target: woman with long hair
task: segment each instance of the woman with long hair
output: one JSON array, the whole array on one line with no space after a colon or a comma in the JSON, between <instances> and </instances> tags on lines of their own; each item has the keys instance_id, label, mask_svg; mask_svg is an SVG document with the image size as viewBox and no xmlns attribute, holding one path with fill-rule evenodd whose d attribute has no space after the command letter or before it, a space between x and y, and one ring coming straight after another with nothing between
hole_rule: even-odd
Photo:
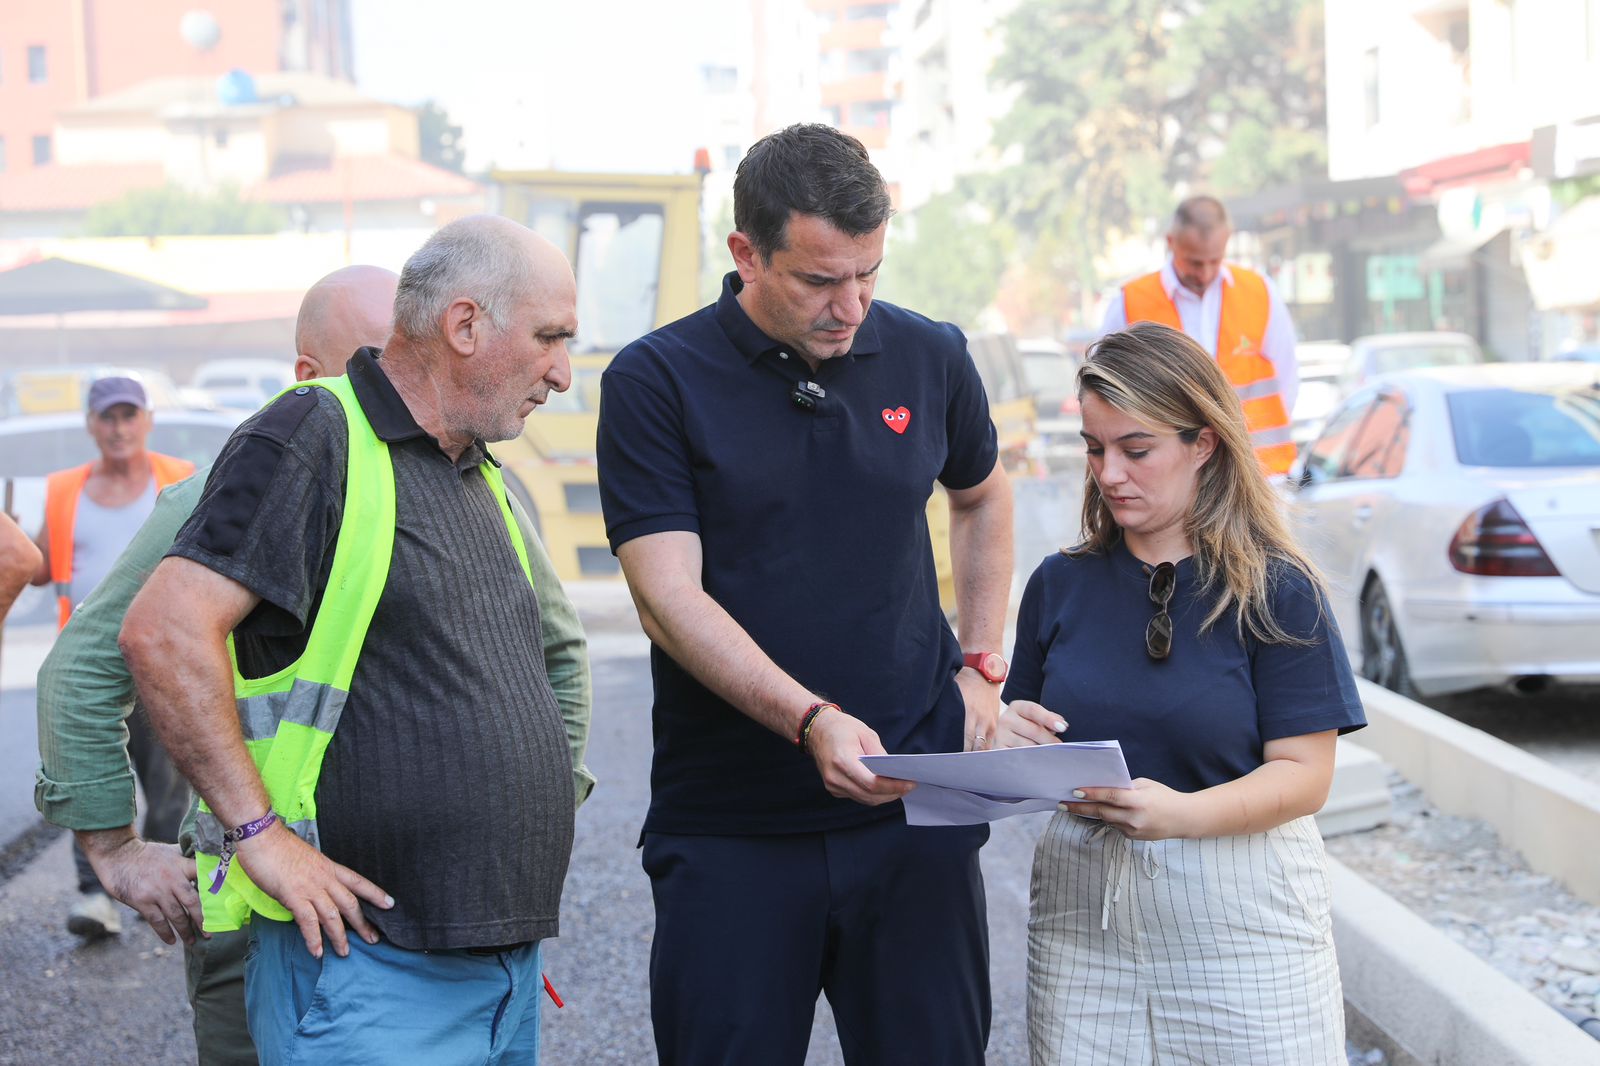
<instances>
[{"instance_id":1,"label":"woman with long hair","mask_svg":"<svg viewBox=\"0 0 1600 1066\"><path fill-rule=\"evenodd\" d=\"M1033 1064L1282 1063L1310 1066L1344 1063L1343 1003L1333 943L1325 854L1312 815L1325 802L1332 778L1336 736L1366 724L1350 668L1315 568L1294 543L1254 455L1240 401L1214 361L1190 337L1164 326L1143 322L1100 339L1077 374L1087 455L1082 542L1045 559L1025 587L999 733L1001 745L1119 739L1134 780L1130 789L1096 788L1077 791L1048 824L1035 850L1028 944L1028 1020Z\"/></svg>"}]
</instances>

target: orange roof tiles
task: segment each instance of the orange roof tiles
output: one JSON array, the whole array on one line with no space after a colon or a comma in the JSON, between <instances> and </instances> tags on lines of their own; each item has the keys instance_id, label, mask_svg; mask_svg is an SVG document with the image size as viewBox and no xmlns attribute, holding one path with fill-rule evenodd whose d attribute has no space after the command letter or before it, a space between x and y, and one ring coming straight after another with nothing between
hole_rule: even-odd
<instances>
[{"instance_id":1,"label":"orange roof tiles","mask_svg":"<svg viewBox=\"0 0 1600 1066\"><path fill-rule=\"evenodd\" d=\"M485 186L459 174L413 159L396 156L338 158L325 166L287 171L242 189L242 198L279 204L399 201L484 195ZM0 212L68 212L85 210L99 203L116 200L133 190L160 187L168 180L160 164L135 164L120 166L53 166L0 173Z\"/></svg>"},{"instance_id":2,"label":"orange roof tiles","mask_svg":"<svg viewBox=\"0 0 1600 1066\"><path fill-rule=\"evenodd\" d=\"M441 197L461 197L484 194L485 187L466 177L415 159L395 156L335 158L330 166L313 169L296 169L277 175L244 190L243 198L274 203L336 203L348 199L354 202L391 201Z\"/></svg>"},{"instance_id":3,"label":"orange roof tiles","mask_svg":"<svg viewBox=\"0 0 1600 1066\"><path fill-rule=\"evenodd\" d=\"M0 172L0 212L41 212L82 210L99 203L118 199L130 191L161 186L167 180L161 164L131 164L117 167L89 166L49 166Z\"/></svg>"}]
</instances>

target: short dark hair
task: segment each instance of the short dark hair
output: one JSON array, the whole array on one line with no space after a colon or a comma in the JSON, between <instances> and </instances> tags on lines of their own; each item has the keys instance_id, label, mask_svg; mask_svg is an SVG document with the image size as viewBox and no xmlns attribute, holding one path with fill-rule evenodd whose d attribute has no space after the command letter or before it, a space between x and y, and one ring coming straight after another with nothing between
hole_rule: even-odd
<instances>
[{"instance_id":1,"label":"short dark hair","mask_svg":"<svg viewBox=\"0 0 1600 1066\"><path fill-rule=\"evenodd\" d=\"M813 123L793 125L757 140L738 165L733 188L735 228L746 236L765 262L786 246L786 229L791 213L817 216L853 238L875 231L888 220L893 210L885 181L859 140L832 127Z\"/></svg>"}]
</instances>

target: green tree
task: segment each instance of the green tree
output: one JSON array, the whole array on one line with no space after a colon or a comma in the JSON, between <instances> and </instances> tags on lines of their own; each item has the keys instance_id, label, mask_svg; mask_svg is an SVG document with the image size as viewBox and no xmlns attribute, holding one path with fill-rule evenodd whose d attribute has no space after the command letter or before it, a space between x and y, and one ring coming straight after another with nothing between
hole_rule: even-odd
<instances>
[{"instance_id":1,"label":"green tree","mask_svg":"<svg viewBox=\"0 0 1600 1066\"><path fill-rule=\"evenodd\" d=\"M448 113L437 102L429 100L418 108L420 154L423 161L459 173L463 173L464 161L464 149L462 141L462 126L451 123Z\"/></svg>"},{"instance_id":2,"label":"green tree","mask_svg":"<svg viewBox=\"0 0 1600 1066\"><path fill-rule=\"evenodd\" d=\"M1099 285L1094 258L1117 237L1138 232L1171 211L1180 186L1228 197L1325 171L1322 8L1316 0L1024 0L1004 22L1005 45L993 77L1018 91L1014 105L997 127L997 144L1018 150L1021 161L991 186L998 207L1017 224L1034 252L1091 289Z\"/></svg>"},{"instance_id":3,"label":"green tree","mask_svg":"<svg viewBox=\"0 0 1600 1066\"><path fill-rule=\"evenodd\" d=\"M99 237L276 233L287 224L283 212L273 205L242 200L236 187L226 186L211 194L201 194L171 183L159 188L134 190L117 200L95 205L87 214L84 225L85 235Z\"/></svg>"},{"instance_id":4,"label":"green tree","mask_svg":"<svg viewBox=\"0 0 1600 1066\"><path fill-rule=\"evenodd\" d=\"M967 191L962 189L933 198L908 215L896 218L890 225L890 244L876 295L934 318L970 328L996 295L1006 266L1010 243L1009 234L974 203Z\"/></svg>"}]
</instances>

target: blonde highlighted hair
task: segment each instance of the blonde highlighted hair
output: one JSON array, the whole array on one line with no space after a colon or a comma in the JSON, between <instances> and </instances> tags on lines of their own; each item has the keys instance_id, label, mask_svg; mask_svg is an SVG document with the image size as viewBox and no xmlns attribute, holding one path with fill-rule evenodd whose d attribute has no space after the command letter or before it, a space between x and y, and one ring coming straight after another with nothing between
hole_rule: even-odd
<instances>
[{"instance_id":1,"label":"blonde highlighted hair","mask_svg":"<svg viewBox=\"0 0 1600 1066\"><path fill-rule=\"evenodd\" d=\"M1192 443L1206 427L1215 432L1218 446L1199 472L1194 500L1183 526L1194 551L1195 571L1202 594L1217 590L1216 603L1200 627L1203 633L1232 611L1242 640L1246 634L1267 643L1304 644L1306 640L1284 631L1271 610L1274 561L1304 573L1322 602L1326 588L1313 563L1296 545L1254 453L1240 400L1214 360L1191 338L1162 324L1141 322L1096 341L1077 375L1079 393L1090 392L1121 412L1153 428L1176 431L1184 442ZM1085 477L1082 544L1062 551L1070 555L1107 553L1123 535L1100 491L1091 471Z\"/></svg>"}]
</instances>

